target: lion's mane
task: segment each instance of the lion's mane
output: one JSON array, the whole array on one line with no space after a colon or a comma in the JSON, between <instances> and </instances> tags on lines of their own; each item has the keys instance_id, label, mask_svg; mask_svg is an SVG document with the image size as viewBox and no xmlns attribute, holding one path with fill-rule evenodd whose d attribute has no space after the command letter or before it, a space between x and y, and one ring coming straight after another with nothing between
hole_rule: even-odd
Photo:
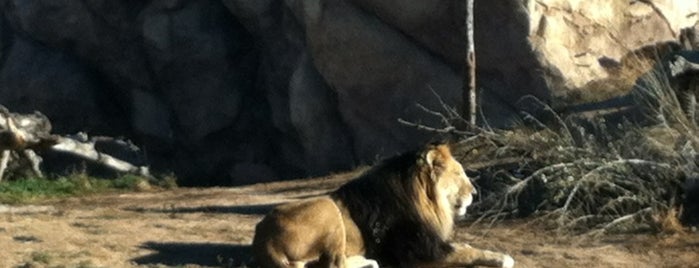
<instances>
[{"instance_id":1,"label":"lion's mane","mask_svg":"<svg viewBox=\"0 0 699 268\"><path fill-rule=\"evenodd\" d=\"M437 202L439 191L431 176L432 171L424 159L423 151L418 150L406 153L386 160L378 164L358 178L346 184L331 194L333 198L342 202L348 210L352 219L360 229L366 249L366 257L379 260L383 264L401 267L411 267L417 263L441 260L455 249L446 240L452 231L453 223L452 208Z\"/></svg>"}]
</instances>

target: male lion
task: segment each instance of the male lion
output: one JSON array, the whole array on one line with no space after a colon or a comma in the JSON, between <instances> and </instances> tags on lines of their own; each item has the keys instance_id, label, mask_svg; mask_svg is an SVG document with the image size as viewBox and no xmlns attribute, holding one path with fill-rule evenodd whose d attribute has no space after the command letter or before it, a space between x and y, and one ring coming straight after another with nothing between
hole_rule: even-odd
<instances>
[{"instance_id":1,"label":"male lion","mask_svg":"<svg viewBox=\"0 0 699 268\"><path fill-rule=\"evenodd\" d=\"M307 263L320 267L377 267L373 260L364 259L363 255L376 260L383 266L404 267L463 267L475 265L498 267L514 267L514 260L507 255L447 242L452 232L455 217L463 217L476 191L461 166L453 157L448 146L443 144L431 144L420 150L406 153L383 161L356 179L349 182L327 196L283 205L276 208L257 225L253 242L253 249L257 261L261 267L304 267Z\"/></svg>"}]
</instances>

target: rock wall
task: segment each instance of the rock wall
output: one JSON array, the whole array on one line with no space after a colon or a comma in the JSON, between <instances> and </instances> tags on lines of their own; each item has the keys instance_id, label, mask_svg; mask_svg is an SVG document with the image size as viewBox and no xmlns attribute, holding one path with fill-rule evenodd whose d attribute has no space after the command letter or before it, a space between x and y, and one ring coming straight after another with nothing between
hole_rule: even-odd
<instances>
[{"instance_id":1,"label":"rock wall","mask_svg":"<svg viewBox=\"0 0 699 268\"><path fill-rule=\"evenodd\" d=\"M223 185L316 175L342 170L417 146L430 138L431 134L398 123L397 118L439 127L440 119L417 108L416 103L440 112L441 108L434 91L450 106L460 108L464 52L463 1L431 0L157 0L149 1L103 0L1 0L0 103L17 112L39 110L48 115L58 133L88 132L95 135L127 136L143 148L155 171L173 171L185 185ZM522 96L532 95L547 103L558 102L557 96L588 88L589 83L610 78L600 59L619 61L628 51L659 42L673 40L680 29L696 23L697 0L655 0L651 6L640 1L510 0L506 1L478 1L475 8L476 45L483 117L491 126L507 126L517 118Z\"/></svg>"}]
</instances>

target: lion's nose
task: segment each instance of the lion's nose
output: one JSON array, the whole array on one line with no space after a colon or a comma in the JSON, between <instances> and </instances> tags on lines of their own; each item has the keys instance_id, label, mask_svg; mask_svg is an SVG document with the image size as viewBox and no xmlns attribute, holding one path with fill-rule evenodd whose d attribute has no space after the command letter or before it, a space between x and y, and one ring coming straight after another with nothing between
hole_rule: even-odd
<instances>
[{"instance_id":1,"label":"lion's nose","mask_svg":"<svg viewBox=\"0 0 699 268\"><path fill-rule=\"evenodd\" d=\"M475 187L472 189L472 195L477 195L477 191Z\"/></svg>"}]
</instances>

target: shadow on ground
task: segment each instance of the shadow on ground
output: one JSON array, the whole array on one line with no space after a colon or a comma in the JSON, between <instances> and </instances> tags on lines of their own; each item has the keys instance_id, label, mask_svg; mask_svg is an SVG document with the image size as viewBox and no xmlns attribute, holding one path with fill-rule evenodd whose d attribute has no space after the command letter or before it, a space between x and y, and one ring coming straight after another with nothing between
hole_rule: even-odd
<instances>
[{"instance_id":1,"label":"shadow on ground","mask_svg":"<svg viewBox=\"0 0 699 268\"><path fill-rule=\"evenodd\" d=\"M139 265L159 265L175 266L192 265L222 267L240 267L251 263L251 249L250 245L225 244L203 243L174 243L152 242L147 242L141 245L141 248L152 250L156 252L151 254L133 259L131 260Z\"/></svg>"},{"instance_id":2,"label":"shadow on ground","mask_svg":"<svg viewBox=\"0 0 699 268\"><path fill-rule=\"evenodd\" d=\"M279 188L281 189L270 190L269 192L276 194L293 193L303 193L315 191L320 191L322 192L316 195L323 195L335 190L343 184L337 183L327 183L323 184L299 185L298 186Z\"/></svg>"},{"instance_id":3,"label":"shadow on ground","mask_svg":"<svg viewBox=\"0 0 699 268\"><path fill-rule=\"evenodd\" d=\"M170 206L160 207L148 207L132 206L123 208L123 210L134 212L149 213L227 213L247 215L265 215L278 205L286 203L287 202L278 202L276 203L234 206L214 206L216 205L209 206L187 207ZM319 194L310 194L298 196L294 198L300 200L322 196L326 193L321 193Z\"/></svg>"},{"instance_id":4,"label":"shadow on ground","mask_svg":"<svg viewBox=\"0 0 699 268\"><path fill-rule=\"evenodd\" d=\"M136 212L155 213L230 213L248 215L262 215L266 214L281 203L275 203L271 204L254 205L234 206L211 206L189 207L170 207L158 208L136 207L130 207L124 208L124 210Z\"/></svg>"}]
</instances>

